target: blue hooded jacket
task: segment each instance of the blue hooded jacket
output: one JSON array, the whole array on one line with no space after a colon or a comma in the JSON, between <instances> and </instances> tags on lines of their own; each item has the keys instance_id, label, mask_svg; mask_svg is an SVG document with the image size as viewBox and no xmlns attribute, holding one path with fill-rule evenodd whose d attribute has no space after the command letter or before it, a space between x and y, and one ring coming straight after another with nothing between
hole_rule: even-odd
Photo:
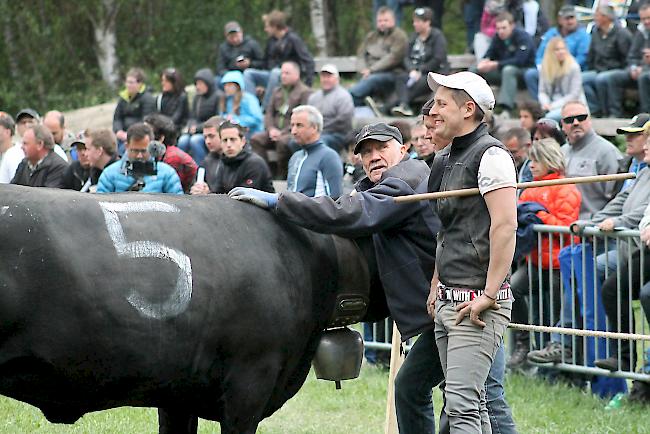
<instances>
[{"instance_id":1,"label":"blue hooded jacket","mask_svg":"<svg viewBox=\"0 0 650 434\"><path fill-rule=\"evenodd\" d=\"M239 115L233 113L233 101L234 97L226 95L225 112L219 113L223 117L229 116L241 125L248 128L251 134L263 131L263 114L257 97L243 90L245 88L243 74L239 71L229 71L224 74L221 81L222 85L228 83L236 83L242 91L242 96L240 104L240 111Z\"/></svg>"},{"instance_id":2,"label":"blue hooded jacket","mask_svg":"<svg viewBox=\"0 0 650 434\"><path fill-rule=\"evenodd\" d=\"M98 181L97 189L97 193L122 192L126 192L136 181L136 179L127 175L125 166L127 161L126 154L121 160L117 161L106 167ZM172 167L163 162L157 162L157 175L144 177L145 185L141 191L152 193L162 193L183 194L183 190L177 173Z\"/></svg>"}]
</instances>

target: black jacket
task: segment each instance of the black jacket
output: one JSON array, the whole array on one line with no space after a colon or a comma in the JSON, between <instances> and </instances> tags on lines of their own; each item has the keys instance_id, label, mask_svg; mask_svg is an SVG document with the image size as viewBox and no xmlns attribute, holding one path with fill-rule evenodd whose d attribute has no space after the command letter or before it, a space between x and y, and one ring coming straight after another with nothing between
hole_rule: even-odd
<instances>
[{"instance_id":1,"label":"black jacket","mask_svg":"<svg viewBox=\"0 0 650 434\"><path fill-rule=\"evenodd\" d=\"M222 42L219 47L217 67L217 74L222 75L231 70L240 70L237 64L236 59L240 56L250 59L250 68L264 69L264 60L263 53L259 44L256 40L248 36L244 36L241 44L237 46L232 45L226 41Z\"/></svg>"},{"instance_id":2,"label":"black jacket","mask_svg":"<svg viewBox=\"0 0 650 434\"><path fill-rule=\"evenodd\" d=\"M630 32L616 24L604 38L598 30L598 27L594 26L591 32L591 41L587 57L587 69L602 72L614 69L625 69L627 65L626 60L631 44L632 38Z\"/></svg>"},{"instance_id":3,"label":"black jacket","mask_svg":"<svg viewBox=\"0 0 650 434\"><path fill-rule=\"evenodd\" d=\"M127 95L125 91L120 92L120 97L114 113L113 124L113 132L123 131L127 131L130 126L136 123L141 122L145 116L155 111L155 99L146 88L130 100L125 99Z\"/></svg>"},{"instance_id":4,"label":"black jacket","mask_svg":"<svg viewBox=\"0 0 650 434\"><path fill-rule=\"evenodd\" d=\"M267 69L279 68L284 61L295 61L300 67L302 81L310 87L314 76L314 61L303 40L294 32L290 30L280 40L273 37L268 39L265 52L265 63Z\"/></svg>"},{"instance_id":5,"label":"black jacket","mask_svg":"<svg viewBox=\"0 0 650 434\"><path fill-rule=\"evenodd\" d=\"M179 131L183 129L187 123L189 115L189 107L187 95L183 90L180 94L170 93L165 93L159 94L156 98L156 111L167 116L173 121L176 127L177 131Z\"/></svg>"},{"instance_id":6,"label":"black jacket","mask_svg":"<svg viewBox=\"0 0 650 434\"><path fill-rule=\"evenodd\" d=\"M413 34L409 41L407 53L404 62L407 71L418 70L425 76L428 72L436 72L445 74L449 72L449 65L447 57L447 42L442 32L438 29L434 27L427 38L422 45L422 50L418 50L416 43L419 39L417 33Z\"/></svg>"},{"instance_id":7,"label":"black jacket","mask_svg":"<svg viewBox=\"0 0 650 434\"><path fill-rule=\"evenodd\" d=\"M227 193L235 187L248 187L257 189L272 193L275 192L272 182L272 177L267 163L258 155L245 148L239 154L231 158L224 156L221 157L221 165L215 176L214 185L208 184L212 193Z\"/></svg>"},{"instance_id":8,"label":"black jacket","mask_svg":"<svg viewBox=\"0 0 650 434\"><path fill-rule=\"evenodd\" d=\"M214 191L216 189L217 181L218 174L221 169L222 165L222 155L214 152L209 152L198 166L205 169L205 181L210 189L210 191Z\"/></svg>"},{"instance_id":9,"label":"black jacket","mask_svg":"<svg viewBox=\"0 0 650 434\"><path fill-rule=\"evenodd\" d=\"M63 176L61 188L66 189L70 189L80 191L88 179L90 172L90 168L83 168L78 160L76 160L69 164L64 173Z\"/></svg>"},{"instance_id":10,"label":"black jacket","mask_svg":"<svg viewBox=\"0 0 650 434\"><path fill-rule=\"evenodd\" d=\"M63 180L63 176L69 163L65 161L53 151L51 151L35 169L31 174L30 172L26 158L20 163L10 184L15 184L36 187L46 187L61 188Z\"/></svg>"},{"instance_id":11,"label":"black jacket","mask_svg":"<svg viewBox=\"0 0 650 434\"><path fill-rule=\"evenodd\" d=\"M208 67L200 70L195 74L194 81L200 80L206 83L208 87L208 91L202 95L196 95L193 100L192 109L190 113L190 119L187 125L195 125L197 128L197 133L202 132L203 124L206 121L211 117L218 114L218 106L221 95L221 93L214 85L214 76L212 72Z\"/></svg>"},{"instance_id":12,"label":"black jacket","mask_svg":"<svg viewBox=\"0 0 650 434\"><path fill-rule=\"evenodd\" d=\"M425 308L435 261L436 234L440 228L440 222L426 201L396 204L393 197L426 192L429 169L423 161L407 159L383 173L380 183L372 184L366 177L357 184L357 193L353 195L343 195L336 201L327 196L312 198L296 192L282 192L274 213L295 224L317 232L334 234L349 238L372 236L378 268L391 316L395 321L404 341L434 326Z\"/></svg>"},{"instance_id":13,"label":"black jacket","mask_svg":"<svg viewBox=\"0 0 650 434\"><path fill-rule=\"evenodd\" d=\"M515 27L510 37L506 40L501 40L498 36L494 36L490 45L484 57L488 59L498 61L499 70L508 65L516 66L520 68L534 66L535 58L535 47L532 37L521 28Z\"/></svg>"}]
</instances>

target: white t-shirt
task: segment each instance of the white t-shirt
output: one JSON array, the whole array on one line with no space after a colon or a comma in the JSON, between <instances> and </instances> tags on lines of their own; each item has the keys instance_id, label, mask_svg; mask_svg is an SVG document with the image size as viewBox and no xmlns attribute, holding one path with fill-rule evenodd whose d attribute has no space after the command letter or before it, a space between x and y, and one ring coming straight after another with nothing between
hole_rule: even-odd
<instances>
[{"instance_id":1,"label":"white t-shirt","mask_svg":"<svg viewBox=\"0 0 650 434\"><path fill-rule=\"evenodd\" d=\"M517 183L517 178L516 171L513 160L506 150L496 146L487 149L481 158L478 173L478 185L480 194L484 196L488 192L507 187L516 187Z\"/></svg>"},{"instance_id":2,"label":"white t-shirt","mask_svg":"<svg viewBox=\"0 0 650 434\"><path fill-rule=\"evenodd\" d=\"M17 143L7 150L4 155L0 164L0 183L6 184L10 183L14 176L16 172L18 166L24 158L24 154L22 150L21 144Z\"/></svg>"}]
</instances>

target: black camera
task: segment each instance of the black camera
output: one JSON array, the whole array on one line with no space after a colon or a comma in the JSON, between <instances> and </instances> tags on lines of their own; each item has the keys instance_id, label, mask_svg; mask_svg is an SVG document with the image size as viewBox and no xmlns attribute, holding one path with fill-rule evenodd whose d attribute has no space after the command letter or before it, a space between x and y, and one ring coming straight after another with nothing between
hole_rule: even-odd
<instances>
[{"instance_id":1,"label":"black camera","mask_svg":"<svg viewBox=\"0 0 650 434\"><path fill-rule=\"evenodd\" d=\"M157 169L154 161L130 160L126 162L126 167L127 175L137 179L142 178L145 176L152 176L157 174Z\"/></svg>"}]
</instances>

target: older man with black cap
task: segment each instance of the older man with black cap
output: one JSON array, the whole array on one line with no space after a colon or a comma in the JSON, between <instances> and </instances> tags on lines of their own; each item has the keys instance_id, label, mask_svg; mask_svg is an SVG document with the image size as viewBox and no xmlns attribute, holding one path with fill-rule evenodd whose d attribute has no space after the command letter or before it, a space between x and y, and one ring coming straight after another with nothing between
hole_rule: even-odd
<instances>
[{"instance_id":1,"label":"older man with black cap","mask_svg":"<svg viewBox=\"0 0 650 434\"><path fill-rule=\"evenodd\" d=\"M430 88L436 89L430 113L434 133L442 140L451 141L448 154L436 156L432 167L444 167L439 182L432 183L435 190L444 191L478 187L480 194L474 196L454 197L436 200L434 207L443 224L439 234L436 263L427 306L430 314L435 320L435 336L446 381L445 391L446 409L452 433L471 433L490 432L484 385L510 319L512 299L508 281L508 273L513 257L517 224L516 201L516 173L513 159L503 144L488 134L488 127L482 121L485 114L494 108L495 98L485 79L471 72L461 72L447 76L432 73L428 76Z\"/></svg>"},{"instance_id":2,"label":"older man with black cap","mask_svg":"<svg viewBox=\"0 0 650 434\"><path fill-rule=\"evenodd\" d=\"M313 198L294 192L271 194L248 188L235 188L229 194L232 198L249 202L271 211L282 219L317 232L330 233L351 238L372 236L381 281L383 285L389 310L404 340L420 335L408 355L395 380L396 411L400 433L427 434L436 432L431 395L432 388L443 379L435 346L433 323L426 312L426 301L435 260L435 236L440 227L438 219L426 202L396 203L393 197L426 192L430 168L423 161L410 159L398 129L383 123L365 125L356 137L355 154L360 154L366 177L357 183L355 193L342 195L338 200L325 196Z\"/></svg>"}]
</instances>

